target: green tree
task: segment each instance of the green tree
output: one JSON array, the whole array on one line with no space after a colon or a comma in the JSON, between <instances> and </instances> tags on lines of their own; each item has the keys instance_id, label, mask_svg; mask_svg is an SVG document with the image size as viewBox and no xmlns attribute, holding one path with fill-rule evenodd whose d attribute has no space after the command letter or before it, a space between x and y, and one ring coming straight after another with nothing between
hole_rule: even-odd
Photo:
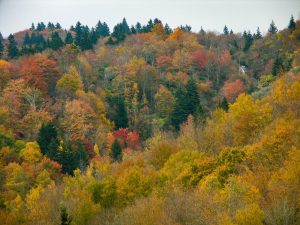
<instances>
[{"instance_id":1,"label":"green tree","mask_svg":"<svg viewBox=\"0 0 300 225\"><path fill-rule=\"evenodd\" d=\"M272 21L268 30L269 33L273 34L277 33L278 30L276 26L275 25L274 21L272 19Z\"/></svg>"},{"instance_id":2,"label":"green tree","mask_svg":"<svg viewBox=\"0 0 300 225\"><path fill-rule=\"evenodd\" d=\"M60 209L60 215L61 225L70 225L72 222L72 218L67 212L66 208L62 206Z\"/></svg>"},{"instance_id":3,"label":"green tree","mask_svg":"<svg viewBox=\"0 0 300 225\"><path fill-rule=\"evenodd\" d=\"M101 21L98 21L97 25L96 26L96 32L99 36L100 37L105 37L110 35L109 27L108 26L105 22L101 23Z\"/></svg>"},{"instance_id":4,"label":"green tree","mask_svg":"<svg viewBox=\"0 0 300 225\"><path fill-rule=\"evenodd\" d=\"M44 125L44 123L40 129L38 136L37 141L41 149L42 153L52 159L55 159L56 154L58 149L59 143L57 132L52 122L48 122L50 123Z\"/></svg>"},{"instance_id":5,"label":"green tree","mask_svg":"<svg viewBox=\"0 0 300 225\"><path fill-rule=\"evenodd\" d=\"M69 32L68 32L65 39L65 44L72 44L74 40L73 41L73 37L71 33Z\"/></svg>"},{"instance_id":6,"label":"green tree","mask_svg":"<svg viewBox=\"0 0 300 225\"><path fill-rule=\"evenodd\" d=\"M115 139L112 145L111 149L109 153L110 157L115 161L121 161L122 159L122 151L121 146L118 141L119 140Z\"/></svg>"},{"instance_id":7,"label":"green tree","mask_svg":"<svg viewBox=\"0 0 300 225\"><path fill-rule=\"evenodd\" d=\"M112 120L114 121L116 130L117 129L122 128L127 128L128 126L128 120L127 111L126 109L124 97L119 96L115 96L108 99L113 109L113 110L110 115Z\"/></svg>"},{"instance_id":8,"label":"green tree","mask_svg":"<svg viewBox=\"0 0 300 225\"><path fill-rule=\"evenodd\" d=\"M279 56L277 56L274 62L272 69L272 75L276 76L280 71L281 70L283 70L283 65L282 58Z\"/></svg>"},{"instance_id":9,"label":"green tree","mask_svg":"<svg viewBox=\"0 0 300 225\"><path fill-rule=\"evenodd\" d=\"M294 20L293 15L291 15L291 16L288 27L290 30L295 30L296 26L296 24Z\"/></svg>"},{"instance_id":10,"label":"green tree","mask_svg":"<svg viewBox=\"0 0 300 225\"><path fill-rule=\"evenodd\" d=\"M9 58L15 58L19 56L19 50L17 46L17 42L15 40L13 35L11 33L8 38L9 43L8 44L8 54Z\"/></svg>"},{"instance_id":11,"label":"green tree","mask_svg":"<svg viewBox=\"0 0 300 225\"><path fill-rule=\"evenodd\" d=\"M220 101L219 108L222 108L226 113L228 111L229 107L229 105L227 99L224 97L222 101L221 103Z\"/></svg>"},{"instance_id":12,"label":"green tree","mask_svg":"<svg viewBox=\"0 0 300 225\"><path fill-rule=\"evenodd\" d=\"M58 33L59 32L53 32L51 35L51 40L49 42L49 47L54 50L57 50L62 47L64 43L63 42Z\"/></svg>"},{"instance_id":13,"label":"green tree","mask_svg":"<svg viewBox=\"0 0 300 225\"><path fill-rule=\"evenodd\" d=\"M262 35L258 26L257 29L255 36L254 34L255 39L261 39L262 37Z\"/></svg>"},{"instance_id":14,"label":"green tree","mask_svg":"<svg viewBox=\"0 0 300 225\"><path fill-rule=\"evenodd\" d=\"M112 35L112 37L116 38L118 43L119 42L120 42L125 40L126 36L130 34L131 32L129 27L125 18L124 18L122 22L122 23L117 24L114 28Z\"/></svg>"},{"instance_id":15,"label":"green tree","mask_svg":"<svg viewBox=\"0 0 300 225\"><path fill-rule=\"evenodd\" d=\"M2 58L3 54L4 47L3 42L3 38L1 32L0 33L0 58Z\"/></svg>"},{"instance_id":16,"label":"green tree","mask_svg":"<svg viewBox=\"0 0 300 225\"><path fill-rule=\"evenodd\" d=\"M225 24L223 31L224 34L227 35L229 34L229 31L226 25Z\"/></svg>"}]
</instances>

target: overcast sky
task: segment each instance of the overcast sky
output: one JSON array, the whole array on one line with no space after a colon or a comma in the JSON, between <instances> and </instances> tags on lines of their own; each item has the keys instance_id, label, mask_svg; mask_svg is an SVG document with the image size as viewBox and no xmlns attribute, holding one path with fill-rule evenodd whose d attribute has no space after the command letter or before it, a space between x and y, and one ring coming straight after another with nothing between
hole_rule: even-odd
<instances>
[{"instance_id":1,"label":"overcast sky","mask_svg":"<svg viewBox=\"0 0 300 225\"><path fill-rule=\"evenodd\" d=\"M79 21L90 26L95 26L98 20L107 22L111 29L117 23L121 21L125 16L129 25L134 24L138 21L144 24L151 18L158 18L167 23L173 28L182 24L187 24L191 25L193 31L199 31L201 26L206 30L217 31L221 32L225 24L235 32L240 32L244 30L250 30L254 32L258 25L263 32L267 30L272 18L279 29L286 27L292 13L297 20L300 16L300 0L50 0L0 0L0 32L6 37L9 33L13 33L30 27L32 22L36 23L42 21L47 24L48 21L59 22L64 28L68 28L73 24Z\"/></svg>"}]
</instances>

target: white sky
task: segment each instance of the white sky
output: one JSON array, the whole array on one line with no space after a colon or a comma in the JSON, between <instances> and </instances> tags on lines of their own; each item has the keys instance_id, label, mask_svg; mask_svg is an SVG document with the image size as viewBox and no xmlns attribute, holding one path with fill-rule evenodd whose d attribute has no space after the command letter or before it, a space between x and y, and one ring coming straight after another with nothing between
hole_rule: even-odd
<instances>
[{"instance_id":1,"label":"white sky","mask_svg":"<svg viewBox=\"0 0 300 225\"><path fill-rule=\"evenodd\" d=\"M42 21L46 24L50 21L55 23L59 22L64 28L68 28L72 25L79 21L90 26L95 26L98 20L107 22L111 29L117 23L121 21L125 16L129 25L134 24L138 21L144 24L151 18L157 18L161 19L163 23L167 23L173 28L182 24L186 24L191 25L193 31L199 31L202 25L205 30L209 30L222 32L225 24L235 32L241 32L244 30L250 30L254 33L258 25L263 33L267 30L272 19L274 20L278 28L281 29L287 26L292 13L295 19L300 19L300 0L50 0L0 0L0 32L6 37L11 33L19 31L30 27L32 22L36 23Z\"/></svg>"}]
</instances>

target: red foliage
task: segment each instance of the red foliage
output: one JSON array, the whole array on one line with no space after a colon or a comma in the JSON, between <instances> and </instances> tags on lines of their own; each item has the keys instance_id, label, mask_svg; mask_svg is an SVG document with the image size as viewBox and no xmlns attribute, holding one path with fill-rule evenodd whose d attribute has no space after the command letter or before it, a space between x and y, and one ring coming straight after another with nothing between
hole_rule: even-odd
<instances>
[{"instance_id":1,"label":"red foliage","mask_svg":"<svg viewBox=\"0 0 300 225\"><path fill-rule=\"evenodd\" d=\"M131 149L136 149L140 148L140 138L138 132L134 131L128 131L128 129L121 128L121 129L114 131L113 134L108 136L108 140L110 143L114 143L113 142L116 138L120 144L121 145L123 150L126 149L129 151L131 151Z\"/></svg>"},{"instance_id":2,"label":"red foliage","mask_svg":"<svg viewBox=\"0 0 300 225\"><path fill-rule=\"evenodd\" d=\"M196 50L198 51L193 52L191 56L194 67L195 66L200 69L206 68L205 67L207 63L207 57L204 51L200 50Z\"/></svg>"},{"instance_id":3,"label":"red foliage","mask_svg":"<svg viewBox=\"0 0 300 225\"><path fill-rule=\"evenodd\" d=\"M229 101L233 102L235 99L239 94L244 92L245 90L244 86L244 82L243 82L239 79L232 82L229 81L225 82L222 92L223 96L227 98Z\"/></svg>"},{"instance_id":4,"label":"red foliage","mask_svg":"<svg viewBox=\"0 0 300 225\"><path fill-rule=\"evenodd\" d=\"M165 69L169 68L172 64L172 60L171 57L163 55L158 57L157 57L156 61L157 65L160 69Z\"/></svg>"},{"instance_id":5,"label":"red foliage","mask_svg":"<svg viewBox=\"0 0 300 225\"><path fill-rule=\"evenodd\" d=\"M52 60L41 54L36 54L36 55L20 59L19 64L19 68L18 72L20 76L21 77L30 84L41 90L45 93L47 92L50 85L54 85L58 78L58 70L57 63L53 60Z\"/></svg>"}]
</instances>

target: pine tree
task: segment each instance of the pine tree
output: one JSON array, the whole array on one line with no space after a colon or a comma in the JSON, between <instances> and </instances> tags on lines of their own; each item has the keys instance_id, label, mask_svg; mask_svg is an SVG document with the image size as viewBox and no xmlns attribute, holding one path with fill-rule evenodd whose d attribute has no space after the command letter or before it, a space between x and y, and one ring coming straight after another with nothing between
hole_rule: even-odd
<instances>
[{"instance_id":1,"label":"pine tree","mask_svg":"<svg viewBox=\"0 0 300 225\"><path fill-rule=\"evenodd\" d=\"M257 30L255 35L255 39L261 39L262 37L259 27L257 27Z\"/></svg>"},{"instance_id":2,"label":"pine tree","mask_svg":"<svg viewBox=\"0 0 300 225\"><path fill-rule=\"evenodd\" d=\"M69 32L68 32L65 39L65 44L72 44L73 42L73 37L71 33Z\"/></svg>"},{"instance_id":3,"label":"pine tree","mask_svg":"<svg viewBox=\"0 0 300 225\"><path fill-rule=\"evenodd\" d=\"M122 150L120 145L117 139L115 139L113 143L110 151L109 154L112 159L112 160L117 161L121 161L122 159Z\"/></svg>"},{"instance_id":4,"label":"pine tree","mask_svg":"<svg viewBox=\"0 0 300 225\"><path fill-rule=\"evenodd\" d=\"M288 28L293 31L294 29L295 31L296 25L296 24L294 20L293 16L292 14L289 22Z\"/></svg>"},{"instance_id":5,"label":"pine tree","mask_svg":"<svg viewBox=\"0 0 300 225\"><path fill-rule=\"evenodd\" d=\"M115 125L117 129L122 128L127 128L128 126L128 118L126 109L125 105L125 101L123 97L116 97L115 103L116 105L116 114L114 119Z\"/></svg>"},{"instance_id":6,"label":"pine tree","mask_svg":"<svg viewBox=\"0 0 300 225\"><path fill-rule=\"evenodd\" d=\"M227 26L225 24L223 31L225 35L229 35L229 32Z\"/></svg>"},{"instance_id":7,"label":"pine tree","mask_svg":"<svg viewBox=\"0 0 300 225\"><path fill-rule=\"evenodd\" d=\"M11 33L8 38L9 43L8 44L8 54L9 58L15 58L19 56L19 50L17 46L17 42L15 40L13 35Z\"/></svg>"},{"instance_id":8,"label":"pine tree","mask_svg":"<svg viewBox=\"0 0 300 225\"><path fill-rule=\"evenodd\" d=\"M142 29L141 23L137 22L137 24L135 26L136 33L141 33L141 29Z\"/></svg>"},{"instance_id":9,"label":"pine tree","mask_svg":"<svg viewBox=\"0 0 300 225\"><path fill-rule=\"evenodd\" d=\"M280 71L281 70L283 70L283 64L282 60L280 56L277 56L274 62L272 69L272 75L276 76Z\"/></svg>"},{"instance_id":10,"label":"pine tree","mask_svg":"<svg viewBox=\"0 0 300 225\"><path fill-rule=\"evenodd\" d=\"M99 34L99 37L104 37L109 36L110 33L108 25L104 22L105 23L101 23L101 21L98 21L97 26L96 24L96 29L95 29L98 36Z\"/></svg>"},{"instance_id":11,"label":"pine tree","mask_svg":"<svg viewBox=\"0 0 300 225\"><path fill-rule=\"evenodd\" d=\"M52 33L51 36L51 40L49 42L49 47L54 50L57 50L63 46L64 44L58 33L58 31L57 33L56 31Z\"/></svg>"},{"instance_id":12,"label":"pine tree","mask_svg":"<svg viewBox=\"0 0 300 225\"><path fill-rule=\"evenodd\" d=\"M0 31L0 58L2 58L4 49L3 41L3 37Z\"/></svg>"},{"instance_id":13,"label":"pine tree","mask_svg":"<svg viewBox=\"0 0 300 225\"><path fill-rule=\"evenodd\" d=\"M94 28L92 28L90 34L90 41L92 44L96 44L97 42L99 37L100 37L98 33L96 32Z\"/></svg>"},{"instance_id":14,"label":"pine tree","mask_svg":"<svg viewBox=\"0 0 300 225\"><path fill-rule=\"evenodd\" d=\"M166 23L164 27L165 30L167 35L171 34L172 32L172 30L167 23Z\"/></svg>"},{"instance_id":15,"label":"pine tree","mask_svg":"<svg viewBox=\"0 0 300 225\"><path fill-rule=\"evenodd\" d=\"M79 46L80 46L82 50L87 50L92 48L92 43L90 37L90 32L88 27L86 26L82 28L82 33L80 42Z\"/></svg>"},{"instance_id":16,"label":"pine tree","mask_svg":"<svg viewBox=\"0 0 300 225\"><path fill-rule=\"evenodd\" d=\"M250 32L249 30L248 32L244 31L243 35L244 41L244 46L243 50L246 51L250 48L253 42L253 37L251 33Z\"/></svg>"},{"instance_id":17,"label":"pine tree","mask_svg":"<svg viewBox=\"0 0 300 225\"><path fill-rule=\"evenodd\" d=\"M61 223L59 224L64 225L70 225L72 221L72 220L71 216L69 216L65 207L61 207L60 210L60 217Z\"/></svg>"},{"instance_id":18,"label":"pine tree","mask_svg":"<svg viewBox=\"0 0 300 225\"><path fill-rule=\"evenodd\" d=\"M46 27L44 23L42 22L40 23L38 23L37 27L37 31L42 31L46 29Z\"/></svg>"},{"instance_id":19,"label":"pine tree","mask_svg":"<svg viewBox=\"0 0 300 225\"><path fill-rule=\"evenodd\" d=\"M24 38L23 42L23 46L25 46L31 44L31 40L28 32L26 32Z\"/></svg>"},{"instance_id":20,"label":"pine tree","mask_svg":"<svg viewBox=\"0 0 300 225\"><path fill-rule=\"evenodd\" d=\"M35 30L35 26L33 22L31 25L31 28L30 28L32 31Z\"/></svg>"},{"instance_id":21,"label":"pine tree","mask_svg":"<svg viewBox=\"0 0 300 225\"><path fill-rule=\"evenodd\" d=\"M47 26L47 29L52 30L56 29L55 28L54 24L50 22L49 22Z\"/></svg>"},{"instance_id":22,"label":"pine tree","mask_svg":"<svg viewBox=\"0 0 300 225\"><path fill-rule=\"evenodd\" d=\"M226 98L224 97L222 101L219 105L218 107L221 108L226 112L227 112L229 108L229 104Z\"/></svg>"},{"instance_id":23,"label":"pine tree","mask_svg":"<svg viewBox=\"0 0 300 225\"><path fill-rule=\"evenodd\" d=\"M51 122L49 122L49 123L45 125L43 124L39 131L37 141L43 154L50 158L51 159L55 159L56 154L58 149L59 143L57 132L55 127L53 123Z\"/></svg>"},{"instance_id":24,"label":"pine tree","mask_svg":"<svg viewBox=\"0 0 300 225\"><path fill-rule=\"evenodd\" d=\"M232 29L230 31L230 35L233 35L234 33Z\"/></svg>"},{"instance_id":25,"label":"pine tree","mask_svg":"<svg viewBox=\"0 0 300 225\"><path fill-rule=\"evenodd\" d=\"M62 29L61 25L59 25L61 24L57 22L55 26L55 29Z\"/></svg>"},{"instance_id":26,"label":"pine tree","mask_svg":"<svg viewBox=\"0 0 300 225\"><path fill-rule=\"evenodd\" d=\"M80 22L77 22L76 26L75 26L74 30L76 33L75 40L75 44L78 46L80 46L82 37L82 26Z\"/></svg>"},{"instance_id":27,"label":"pine tree","mask_svg":"<svg viewBox=\"0 0 300 225\"><path fill-rule=\"evenodd\" d=\"M277 33L278 30L276 26L275 25L274 21L272 19L272 21L268 30L269 33L273 34Z\"/></svg>"}]
</instances>

